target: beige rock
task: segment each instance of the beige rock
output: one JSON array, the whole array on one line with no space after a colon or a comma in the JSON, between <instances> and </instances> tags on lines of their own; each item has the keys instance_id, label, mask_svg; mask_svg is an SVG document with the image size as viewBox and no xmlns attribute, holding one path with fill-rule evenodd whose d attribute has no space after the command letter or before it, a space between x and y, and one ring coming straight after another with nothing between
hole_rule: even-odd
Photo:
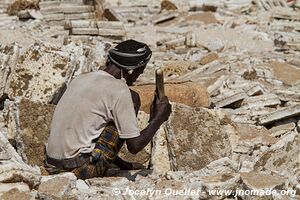
<instances>
[{"instance_id":1,"label":"beige rock","mask_svg":"<svg viewBox=\"0 0 300 200\"><path fill-rule=\"evenodd\" d=\"M210 53L205 56L201 58L200 63L201 65L205 65L218 59L219 57L217 53Z\"/></svg>"},{"instance_id":2,"label":"beige rock","mask_svg":"<svg viewBox=\"0 0 300 200\"><path fill-rule=\"evenodd\" d=\"M181 103L189 106L196 107L207 107L210 105L210 101L205 87L201 85L194 83L183 83L181 84L165 84L165 92L171 102ZM149 113L151 104L152 104L155 87L154 85L145 85L141 86L134 86L130 88L139 93L141 100L141 110L147 113Z\"/></svg>"},{"instance_id":3,"label":"beige rock","mask_svg":"<svg viewBox=\"0 0 300 200\"><path fill-rule=\"evenodd\" d=\"M176 10L177 9L176 5L171 2L172 1L165 0L161 2L161 10Z\"/></svg>"},{"instance_id":4,"label":"beige rock","mask_svg":"<svg viewBox=\"0 0 300 200\"><path fill-rule=\"evenodd\" d=\"M207 191L217 189L224 190L228 190L232 189L232 190L236 189L239 185L240 177L240 175L235 173L221 173L223 174L219 174L211 176L202 177L201 180L203 181L203 185L205 189L205 190L208 194L209 192ZM223 197L227 195L222 195ZM214 197L216 196L211 196Z\"/></svg>"},{"instance_id":5,"label":"beige rock","mask_svg":"<svg viewBox=\"0 0 300 200\"><path fill-rule=\"evenodd\" d=\"M275 77L279 80L283 82L288 85L294 85L298 83L299 83L300 71L300 69L295 66L285 63L274 61L268 65L273 71Z\"/></svg>"},{"instance_id":6,"label":"beige rock","mask_svg":"<svg viewBox=\"0 0 300 200\"><path fill-rule=\"evenodd\" d=\"M10 191L6 192L1 196L0 197L3 200L35 200L36 195L33 193L21 191L15 188L16 189L11 189Z\"/></svg>"},{"instance_id":7,"label":"beige rock","mask_svg":"<svg viewBox=\"0 0 300 200\"><path fill-rule=\"evenodd\" d=\"M255 190L259 190L274 189L274 188L279 189L283 187L284 183L284 178L277 176L273 175L269 175L260 173L251 172L249 173L241 173L241 179L244 185L245 189Z\"/></svg>"},{"instance_id":8,"label":"beige rock","mask_svg":"<svg viewBox=\"0 0 300 200\"><path fill-rule=\"evenodd\" d=\"M171 77L179 76L182 75L195 68L197 68L196 64L192 62L183 61L179 60L175 60L177 61L169 61L165 63L164 62L163 72L164 70L164 75L166 78Z\"/></svg>"},{"instance_id":9,"label":"beige rock","mask_svg":"<svg viewBox=\"0 0 300 200\"><path fill-rule=\"evenodd\" d=\"M274 144L279 140L271 136L269 130L264 127L260 126L261 127L247 124L237 124L238 131L239 135L239 140L242 141L250 141L254 144L253 145L259 144L267 146Z\"/></svg>"},{"instance_id":10,"label":"beige rock","mask_svg":"<svg viewBox=\"0 0 300 200\"><path fill-rule=\"evenodd\" d=\"M48 196L60 198L64 196L70 189L71 185L71 180L65 177L56 177L54 178L49 180L41 183L38 188L38 191L43 194Z\"/></svg>"},{"instance_id":11,"label":"beige rock","mask_svg":"<svg viewBox=\"0 0 300 200\"><path fill-rule=\"evenodd\" d=\"M184 170L188 171L201 169L211 162L225 156L229 156L231 153L231 148L228 136L223 130L219 119L214 111L203 108L193 108L179 104L175 104L171 107L173 111L168 122L166 123L167 131L167 139L169 143L169 148L171 159L171 165L173 170Z\"/></svg>"},{"instance_id":12,"label":"beige rock","mask_svg":"<svg viewBox=\"0 0 300 200\"><path fill-rule=\"evenodd\" d=\"M188 21L199 22L203 22L205 24L213 24L218 23L218 21L215 16L212 12L202 12L198 13L194 13L189 15L184 19Z\"/></svg>"},{"instance_id":13,"label":"beige rock","mask_svg":"<svg viewBox=\"0 0 300 200\"><path fill-rule=\"evenodd\" d=\"M40 101L46 103L51 100L52 95L57 88L65 81L68 68L68 59L59 55L56 53L51 53L56 50L42 45L34 45L26 52L20 56L17 65L9 77L6 91L10 99L15 99L15 97L26 97L36 101Z\"/></svg>"},{"instance_id":14,"label":"beige rock","mask_svg":"<svg viewBox=\"0 0 300 200\"><path fill-rule=\"evenodd\" d=\"M287 123L289 124L284 124L272 127L269 131L270 131L272 136L276 137L281 136L291 131L296 127L295 123Z\"/></svg>"},{"instance_id":15,"label":"beige rock","mask_svg":"<svg viewBox=\"0 0 300 200\"><path fill-rule=\"evenodd\" d=\"M21 183L0 183L0 195L9 191L13 189L16 189L20 191L21 192L26 192L30 191L30 190L29 186L25 183L19 182Z\"/></svg>"},{"instance_id":16,"label":"beige rock","mask_svg":"<svg viewBox=\"0 0 300 200\"><path fill-rule=\"evenodd\" d=\"M9 114L9 117L14 119L9 121L9 127L15 127L10 129L17 131L16 137L11 139L16 140L18 145L18 151L27 162L32 165L37 165L42 167L44 164L44 159L45 145L47 142L50 131L50 126L55 106L32 101L27 99L21 99L20 101L12 105L14 107Z\"/></svg>"},{"instance_id":17,"label":"beige rock","mask_svg":"<svg viewBox=\"0 0 300 200\"><path fill-rule=\"evenodd\" d=\"M282 137L278 142L274 144L261 156L259 160L255 163L254 168L255 171L272 171L282 175L289 178L289 181L296 183L299 176L300 171L299 170L300 156L299 158L300 152L299 146L300 144L300 138L299 133L295 132L290 132ZM295 174L299 174L296 177Z\"/></svg>"},{"instance_id":18,"label":"beige rock","mask_svg":"<svg viewBox=\"0 0 300 200\"><path fill-rule=\"evenodd\" d=\"M7 83L10 72L10 71L14 69L18 59L20 48L16 45L14 46L0 46L1 51L0 54L0 94L0 98L2 97L3 93L4 93L8 83Z\"/></svg>"},{"instance_id":19,"label":"beige rock","mask_svg":"<svg viewBox=\"0 0 300 200\"><path fill-rule=\"evenodd\" d=\"M22 159L11 145L2 133L0 133L0 149L1 153L0 178L0 182L3 183L8 183L23 182L27 184L30 188L36 187L40 182L40 170L36 167L32 167L28 165L25 164Z\"/></svg>"},{"instance_id":20,"label":"beige rock","mask_svg":"<svg viewBox=\"0 0 300 200\"><path fill-rule=\"evenodd\" d=\"M166 172L171 170L171 165L169 156L168 147L166 136L166 133L163 126L157 132L153 139L153 145L152 149L150 166L153 170L153 173L162 174L166 173Z\"/></svg>"}]
</instances>

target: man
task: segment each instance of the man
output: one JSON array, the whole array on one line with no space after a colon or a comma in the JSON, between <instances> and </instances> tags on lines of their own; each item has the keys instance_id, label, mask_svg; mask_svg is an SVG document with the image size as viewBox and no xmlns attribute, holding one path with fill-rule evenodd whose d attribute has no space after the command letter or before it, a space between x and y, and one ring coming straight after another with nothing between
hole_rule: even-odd
<instances>
[{"instance_id":1,"label":"man","mask_svg":"<svg viewBox=\"0 0 300 200\"><path fill-rule=\"evenodd\" d=\"M78 178L85 179L100 176L104 176L109 164L114 162L119 168L128 170L140 168L142 164L130 163L125 161L118 157L117 154L125 141L129 151L134 154L138 153L141 150L149 143L162 123L167 120L171 112L171 106L166 96L159 100L155 97L153 102L148 126L140 132L138 128L136 116L140 105L140 99L138 94L130 90L128 86L132 85L143 72L152 54L150 48L145 44L130 39L119 44L114 48L109 51L108 60L106 68L102 71L87 73L80 75L72 81L58 103L52 121L50 134L46 148L46 155L45 166L50 174L68 171L73 172Z\"/></svg>"}]
</instances>

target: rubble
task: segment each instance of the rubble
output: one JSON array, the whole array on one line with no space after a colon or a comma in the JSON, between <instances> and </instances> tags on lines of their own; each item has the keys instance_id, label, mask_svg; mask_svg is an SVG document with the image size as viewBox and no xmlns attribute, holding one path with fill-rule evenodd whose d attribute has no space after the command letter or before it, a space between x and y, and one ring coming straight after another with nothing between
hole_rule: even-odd
<instances>
[{"instance_id":1,"label":"rubble","mask_svg":"<svg viewBox=\"0 0 300 200\"><path fill-rule=\"evenodd\" d=\"M279 175L286 177L285 181L290 184L294 184L298 181L299 177L299 147L299 135L296 131L292 131L281 138L278 142L274 144L261 156L259 160L255 163L254 168L255 171L263 171L272 172Z\"/></svg>"},{"instance_id":2,"label":"rubble","mask_svg":"<svg viewBox=\"0 0 300 200\"><path fill-rule=\"evenodd\" d=\"M37 186L40 182L40 171L38 168L29 166L30 165L25 164L20 156L10 144L3 134L2 132L0 135L1 154L0 177L0 183L15 183L22 182L26 183L29 187L29 188L33 188Z\"/></svg>"},{"instance_id":3,"label":"rubble","mask_svg":"<svg viewBox=\"0 0 300 200\"><path fill-rule=\"evenodd\" d=\"M46 105L38 102L34 102L26 99L22 99L16 104L11 104L14 108L10 110L8 118L12 118L9 122L10 131L17 130L17 132L14 137L13 133L10 133L11 137L10 139L15 141L17 145L17 151L28 164L33 165L43 166L44 160L45 158L43 153L37 155L36 152L41 152L45 152L45 146L47 142L50 131L50 125L55 107L52 105Z\"/></svg>"},{"instance_id":4,"label":"rubble","mask_svg":"<svg viewBox=\"0 0 300 200\"><path fill-rule=\"evenodd\" d=\"M66 20L71 20L90 19L94 19L95 17L95 9L93 5L86 5L85 6L84 1L71 2L55 1L40 1L39 4L40 10L43 15L43 19L48 22L53 23L51 24L63 25Z\"/></svg>"},{"instance_id":5,"label":"rubble","mask_svg":"<svg viewBox=\"0 0 300 200\"><path fill-rule=\"evenodd\" d=\"M275 77L279 80L288 85L296 85L300 82L298 77L300 77L300 70L298 67L285 63L277 62L273 61L275 62L271 62L269 66L271 68L273 72Z\"/></svg>"},{"instance_id":6,"label":"rubble","mask_svg":"<svg viewBox=\"0 0 300 200\"><path fill-rule=\"evenodd\" d=\"M193 83L183 83L179 84L166 84L165 87L165 91L171 102L181 103L190 106L194 107L198 107L202 106L205 107L209 107L210 103L210 100L206 91L206 88L201 85ZM141 110L147 113L151 112L150 111L150 107L153 101L154 97L155 86L153 85L145 85L141 86L134 86L130 88L139 93L141 100Z\"/></svg>"},{"instance_id":7,"label":"rubble","mask_svg":"<svg viewBox=\"0 0 300 200\"><path fill-rule=\"evenodd\" d=\"M296 105L289 107L278 110L274 112L269 113L264 115L259 118L259 124L263 125L271 123L276 121L281 120L288 118L294 117L295 116L299 116L300 114L300 104L296 104Z\"/></svg>"},{"instance_id":8,"label":"rubble","mask_svg":"<svg viewBox=\"0 0 300 200\"><path fill-rule=\"evenodd\" d=\"M172 109L174 109L167 124L167 137L171 160L171 165L173 170L186 170L184 171L198 170L204 167L210 162L225 156L229 156L231 153L230 143L228 137L225 132L222 132L220 121L214 112L203 108L193 108L179 104L175 104ZM199 138L196 140L193 138ZM214 145L210 144L214 143Z\"/></svg>"},{"instance_id":9,"label":"rubble","mask_svg":"<svg viewBox=\"0 0 300 200\"><path fill-rule=\"evenodd\" d=\"M274 188L278 189L282 189L282 188L284 184L284 180L282 177L269 175L256 173L252 172L253 173L241 173L241 178L243 183L247 189L255 190L274 189Z\"/></svg>"},{"instance_id":10,"label":"rubble","mask_svg":"<svg viewBox=\"0 0 300 200\"><path fill-rule=\"evenodd\" d=\"M72 173L65 173L67 174L58 175L54 176L46 177L41 180L41 183L38 188L39 195L42 196L50 197L55 198L69 198L72 196L71 192L71 188L74 187L75 181L77 179L75 175Z\"/></svg>"}]
</instances>

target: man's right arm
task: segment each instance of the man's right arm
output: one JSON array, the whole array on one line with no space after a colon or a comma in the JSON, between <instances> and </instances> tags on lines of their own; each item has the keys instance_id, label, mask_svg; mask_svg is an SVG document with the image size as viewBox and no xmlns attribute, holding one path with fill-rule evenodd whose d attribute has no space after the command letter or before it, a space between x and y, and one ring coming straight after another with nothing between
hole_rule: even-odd
<instances>
[{"instance_id":1,"label":"man's right arm","mask_svg":"<svg viewBox=\"0 0 300 200\"><path fill-rule=\"evenodd\" d=\"M171 111L171 106L167 97L162 98L164 99L159 100L155 97L152 107L150 115L150 120L148 126L143 130L141 132L140 136L134 138L126 139L126 142L128 150L133 154L135 154L142 150L152 139L155 134L163 122L167 120L169 118Z\"/></svg>"}]
</instances>

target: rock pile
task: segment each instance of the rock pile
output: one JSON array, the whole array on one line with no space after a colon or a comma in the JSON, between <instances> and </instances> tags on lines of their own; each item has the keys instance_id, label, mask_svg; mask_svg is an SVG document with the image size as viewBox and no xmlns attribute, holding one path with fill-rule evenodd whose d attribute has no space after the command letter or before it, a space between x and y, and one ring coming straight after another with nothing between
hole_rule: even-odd
<instances>
[{"instance_id":1,"label":"rock pile","mask_svg":"<svg viewBox=\"0 0 300 200\"><path fill-rule=\"evenodd\" d=\"M45 19L20 22L7 21L15 30L9 30L0 24L0 37L3 42L9 33L11 44L4 42L0 46L0 199L188 199L300 199L300 90L299 1L254 0L222 1L203 0L121 1L113 0L106 2L100 0L86 1L77 0L71 5L65 0L59 1L40 1L38 6ZM72 79L82 73L100 70L105 64L107 50L118 41L130 38L145 42L151 46L153 57L144 73L132 88L140 94L142 101L142 106L138 116L139 125L141 129L147 126L149 109L154 88L154 71L159 67L163 68L166 82L166 92L172 102L173 110L169 120L160 128L153 140L143 151L136 155L129 154L125 145L120 154L124 159L144 164L148 169L135 171L121 171L116 168L109 169L107 177L85 180L77 180L73 173L68 173L48 176L43 167L44 147L47 140L53 111L62 94ZM271 190L279 194L263 194L247 195L244 191ZM0 9L8 6L7 1L0 1ZM133 193L134 191L145 192L145 195ZM68 32L62 31L62 24Z\"/></svg>"}]
</instances>

